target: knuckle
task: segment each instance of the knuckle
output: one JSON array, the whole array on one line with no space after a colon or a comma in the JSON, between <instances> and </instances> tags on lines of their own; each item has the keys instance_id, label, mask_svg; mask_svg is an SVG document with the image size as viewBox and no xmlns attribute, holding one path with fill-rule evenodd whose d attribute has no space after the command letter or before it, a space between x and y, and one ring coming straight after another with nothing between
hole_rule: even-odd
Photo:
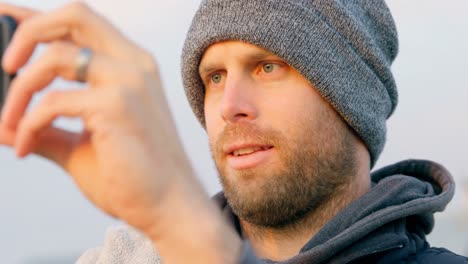
<instances>
[{"instance_id":1,"label":"knuckle","mask_svg":"<svg viewBox=\"0 0 468 264\"><path fill-rule=\"evenodd\" d=\"M141 58L140 60L142 64L143 70L146 72L154 72L158 71L158 67L156 62L152 54L149 52L145 50L142 50L141 53Z\"/></svg>"},{"instance_id":2,"label":"knuckle","mask_svg":"<svg viewBox=\"0 0 468 264\"><path fill-rule=\"evenodd\" d=\"M77 14L81 14L85 12L89 12L90 11L90 7L84 2L79 0L77 0L69 3L67 7L72 11L70 12Z\"/></svg>"},{"instance_id":3,"label":"knuckle","mask_svg":"<svg viewBox=\"0 0 468 264\"><path fill-rule=\"evenodd\" d=\"M76 21L75 23L84 19L83 16L87 16L91 13L91 9L85 2L81 1L74 1L70 3L64 8L69 12L71 18Z\"/></svg>"},{"instance_id":4,"label":"knuckle","mask_svg":"<svg viewBox=\"0 0 468 264\"><path fill-rule=\"evenodd\" d=\"M121 87L122 88L116 88L111 90L108 95L109 103L109 110L110 110L119 115L128 111L128 104L129 94L128 90Z\"/></svg>"},{"instance_id":5,"label":"knuckle","mask_svg":"<svg viewBox=\"0 0 468 264\"><path fill-rule=\"evenodd\" d=\"M69 54L74 54L74 48L69 44L62 41L57 41L50 43L48 48L45 53L41 61L41 65L47 68L51 73L58 74L66 74L63 76L67 79L72 78L74 72L70 72L70 65L71 55Z\"/></svg>"},{"instance_id":6,"label":"knuckle","mask_svg":"<svg viewBox=\"0 0 468 264\"><path fill-rule=\"evenodd\" d=\"M34 25L35 21L34 19L27 19L17 26L16 33L15 31L14 38L21 38L25 37L29 35L30 28Z\"/></svg>"},{"instance_id":7,"label":"knuckle","mask_svg":"<svg viewBox=\"0 0 468 264\"><path fill-rule=\"evenodd\" d=\"M49 108L57 102L60 98L62 94L62 92L60 91L51 91L45 95L42 101L41 105L45 107L45 108Z\"/></svg>"},{"instance_id":8,"label":"knuckle","mask_svg":"<svg viewBox=\"0 0 468 264\"><path fill-rule=\"evenodd\" d=\"M131 93L140 92L145 90L147 85L147 72L143 71L140 67L134 67L134 65L120 65L116 70L115 74L122 76L121 83L122 84L131 91L125 91L125 93Z\"/></svg>"}]
</instances>

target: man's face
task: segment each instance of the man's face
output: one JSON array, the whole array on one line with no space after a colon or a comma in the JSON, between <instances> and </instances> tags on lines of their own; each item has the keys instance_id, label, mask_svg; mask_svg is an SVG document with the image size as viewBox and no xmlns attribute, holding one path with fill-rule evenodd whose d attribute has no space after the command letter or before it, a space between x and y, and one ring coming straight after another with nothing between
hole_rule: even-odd
<instances>
[{"instance_id":1,"label":"man's face","mask_svg":"<svg viewBox=\"0 0 468 264\"><path fill-rule=\"evenodd\" d=\"M331 106L321 97L307 80L280 58L256 46L236 41L227 41L214 44L207 49L202 59L199 70L206 89L205 102L205 116L212 154L219 172L225 195L233 210L242 220L261 226L276 227L283 226L302 218L310 211L332 198L339 188L349 182L350 177L355 171L355 145L351 133L344 122Z\"/></svg>"}]
</instances>

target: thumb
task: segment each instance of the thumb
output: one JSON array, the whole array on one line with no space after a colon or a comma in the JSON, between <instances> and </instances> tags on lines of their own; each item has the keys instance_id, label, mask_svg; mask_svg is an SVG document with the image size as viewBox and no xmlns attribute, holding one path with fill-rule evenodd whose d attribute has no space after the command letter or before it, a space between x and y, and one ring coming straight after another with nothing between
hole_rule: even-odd
<instances>
[{"instance_id":1,"label":"thumb","mask_svg":"<svg viewBox=\"0 0 468 264\"><path fill-rule=\"evenodd\" d=\"M39 136L39 139L35 141L32 147L34 153L39 155L56 163L61 167L65 167L73 147L83 136L82 135L51 126L44 129ZM8 126L0 123L0 145L8 146L13 148L15 144L16 131Z\"/></svg>"},{"instance_id":2,"label":"thumb","mask_svg":"<svg viewBox=\"0 0 468 264\"><path fill-rule=\"evenodd\" d=\"M50 126L41 131L39 137L40 138L33 143L35 144L32 148L34 153L37 154L54 162L58 165L67 170L72 153L76 151L78 146L83 142L89 140L89 135L87 132L79 133L72 132L58 128L53 126Z\"/></svg>"}]
</instances>

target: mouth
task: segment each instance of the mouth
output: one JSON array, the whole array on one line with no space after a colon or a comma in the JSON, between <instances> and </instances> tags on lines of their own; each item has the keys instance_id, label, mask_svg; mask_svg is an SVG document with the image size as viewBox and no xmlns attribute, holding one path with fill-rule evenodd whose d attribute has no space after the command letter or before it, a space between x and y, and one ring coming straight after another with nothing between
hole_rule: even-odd
<instances>
[{"instance_id":1,"label":"mouth","mask_svg":"<svg viewBox=\"0 0 468 264\"><path fill-rule=\"evenodd\" d=\"M248 147L237 149L229 153L229 155L235 156L237 157L242 156L249 155L256 152L261 151L265 151L270 149L274 147L272 146L257 146L255 147Z\"/></svg>"},{"instance_id":2,"label":"mouth","mask_svg":"<svg viewBox=\"0 0 468 264\"><path fill-rule=\"evenodd\" d=\"M227 149L225 152L227 156L228 163L231 168L235 170L239 170L252 168L264 163L271 159L274 147L270 145L240 145L236 146L233 146Z\"/></svg>"}]
</instances>

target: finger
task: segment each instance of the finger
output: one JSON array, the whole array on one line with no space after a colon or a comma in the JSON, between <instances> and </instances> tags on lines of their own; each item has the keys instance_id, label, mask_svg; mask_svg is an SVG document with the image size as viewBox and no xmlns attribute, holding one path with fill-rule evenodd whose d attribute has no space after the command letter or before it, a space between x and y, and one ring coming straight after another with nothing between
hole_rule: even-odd
<instances>
[{"instance_id":1,"label":"finger","mask_svg":"<svg viewBox=\"0 0 468 264\"><path fill-rule=\"evenodd\" d=\"M86 4L79 2L73 2L59 9L49 12L39 14L28 19L20 24L13 38L9 48L4 58L4 66L7 71L11 72L15 72L27 62L38 43L46 43L58 40L67 40L71 41L79 46L89 47L93 50L99 52L121 59L130 60L135 60L135 54L129 54L129 51L135 51L135 46L128 40L108 21L91 10Z\"/></svg>"},{"instance_id":2,"label":"finger","mask_svg":"<svg viewBox=\"0 0 468 264\"><path fill-rule=\"evenodd\" d=\"M31 99L35 93L45 88L57 77L61 77L67 80L75 80L76 76L76 62L80 49L76 46L70 43L64 42L53 42L43 55L32 63L19 75L15 78L10 87L2 112L2 119L5 124L12 129L16 127L19 121L24 114ZM93 54L87 69L87 77L88 81L92 86L97 87L103 83L110 84L127 82L135 69L131 67L117 63L111 59L99 54Z\"/></svg>"},{"instance_id":3,"label":"finger","mask_svg":"<svg viewBox=\"0 0 468 264\"><path fill-rule=\"evenodd\" d=\"M0 145L4 145L12 147L13 145L14 147L15 137L15 131L14 131L1 123L0 124Z\"/></svg>"},{"instance_id":4,"label":"finger","mask_svg":"<svg viewBox=\"0 0 468 264\"><path fill-rule=\"evenodd\" d=\"M69 166L70 162L69 162L72 157L72 153L74 152L81 151L76 147L83 142L89 140L89 134L85 132L83 133L78 133L69 131L59 128L52 126L50 126L43 129L32 147L31 151L45 158L55 162L58 165L65 169Z\"/></svg>"},{"instance_id":5,"label":"finger","mask_svg":"<svg viewBox=\"0 0 468 264\"><path fill-rule=\"evenodd\" d=\"M95 98L91 89L79 89L77 90L68 90L70 91L58 90L52 91L46 94L41 102L31 111L26 114L18 127L15 142L16 153L18 157L23 157L33 151L38 144L40 138L43 131L47 128L52 126L52 122L58 117L62 116L67 117L81 117L85 118L90 111L92 111Z\"/></svg>"},{"instance_id":6,"label":"finger","mask_svg":"<svg viewBox=\"0 0 468 264\"><path fill-rule=\"evenodd\" d=\"M16 20L17 23L21 23L22 21L40 13L39 11L33 9L21 7L12 4L4 3L0 3L0 15L8 15L12 17Z\"/></svg>"}]
</instances>

